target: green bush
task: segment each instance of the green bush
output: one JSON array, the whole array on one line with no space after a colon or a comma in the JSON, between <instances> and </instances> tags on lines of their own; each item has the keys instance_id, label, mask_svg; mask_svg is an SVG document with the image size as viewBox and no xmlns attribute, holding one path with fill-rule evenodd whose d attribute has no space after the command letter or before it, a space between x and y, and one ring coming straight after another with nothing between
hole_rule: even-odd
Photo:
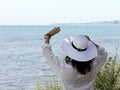
<instances>
[{"instance_id":1,"label":"green bush","mask_svg":"<svg viewBox=\"0 0 120 90\"><path fill-rule=\"evenodd\" d=\"M96 77L95 84L94 83L95 90L120 90L120 64L117 60L116 62L116 57L110 57L107 61L107 62L101 69L98 73ZM54 79L53 77L52 82L45 80L39 80L38 83L39 81L43 82L44 86L40 86L37 82L36 86L36 90L62 90L61 87L60 80L56 79Z\"/></svg>"},{"instance_id":2,"label":"green bush","mask_svg":"<svg viewBox=\"0 0 120 90\"><path fill-rule=\"evenodd\" d=\"M116 57L112 58L113 57L110 57L107 62L98 73L96 77L95 83L94 87L95 85L95 90L120 90L120 65L118 61L116 61Z\"/></svg>"}]
</instances>

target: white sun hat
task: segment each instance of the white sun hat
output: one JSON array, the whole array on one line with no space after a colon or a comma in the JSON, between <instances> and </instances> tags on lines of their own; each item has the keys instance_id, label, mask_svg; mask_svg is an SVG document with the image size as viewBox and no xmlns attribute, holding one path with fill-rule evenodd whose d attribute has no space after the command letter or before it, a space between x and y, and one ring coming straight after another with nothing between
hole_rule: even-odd
<instances>
[{"instance_id":1,"label":"white sun hat","mask_svg":"<svg viewBox=\"0 0 120 90\"><path fill-rule=\"evenodd\" d=\"M73 59L77 61L81 61L83 62L90 61L92 59L96 57L97 53L97 49L95 45L90 41L88 39L85 35L80 35L76 37L71 37L62 39L61 41L61 45L63 52L64 50L65 55L71 57L69 58Z\"/></svg>"}]
</instances>

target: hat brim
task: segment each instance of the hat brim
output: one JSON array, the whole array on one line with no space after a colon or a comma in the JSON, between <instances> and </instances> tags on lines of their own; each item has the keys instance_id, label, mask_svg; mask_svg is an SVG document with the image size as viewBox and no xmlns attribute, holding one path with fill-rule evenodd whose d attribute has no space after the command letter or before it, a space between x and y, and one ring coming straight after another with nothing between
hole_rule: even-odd
<instances>
[{"instance_id":1,"label":"hat brim","mask_svg":"<svg viewBox=\"0 0 120 90\"><path fill-rule=\"evenodd\" d=\"M62 39L61 43L61 47L66 56L68 56L72 59L76 60L77 61L82 61L83 62L88 61L96 57L97 53L97 49L95 45L90 41L89 42L87 49L84 51L79 51L73 48L72 44L71 44L73 39L75 38L71 37L70 38L66 38Z\"/></svg>"}]
</instances>

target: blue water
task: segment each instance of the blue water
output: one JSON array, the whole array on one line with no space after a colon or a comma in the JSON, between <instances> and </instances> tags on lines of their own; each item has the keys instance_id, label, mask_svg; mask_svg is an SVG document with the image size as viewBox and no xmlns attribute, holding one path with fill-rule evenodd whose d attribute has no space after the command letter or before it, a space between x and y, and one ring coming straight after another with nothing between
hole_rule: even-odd
<instances>
[{"instance_id":1,"label":"blue water","mask_svg":"<svg viewBox=\"0 0 120 90\"><path fill-rule=\"evenodd\" d=\"M0 90L35 90L36 81L39 76L43 76L46 77L51 76L56 73L46 62L41 53L41 47L43 43L43 37L45 33L46 33L54 27L54 26L50 25L52 26L0 26ZM100 45L104 46L107 51L108 51L109 55L114 55L117 49L118 51L118 55L120 55L120 50L118 47L120 44L120 26L74 26L69 26L65 25L67 26L61 26L61 32L57 35L54 36L51 41L52 47L53 50L55 54L59 56L63 56L63 54L60 48L60 40L65 37L71 36L75 36L79 34L84 34L90 36L92 40L99 44Z\"/></svg>"}]
</instances>

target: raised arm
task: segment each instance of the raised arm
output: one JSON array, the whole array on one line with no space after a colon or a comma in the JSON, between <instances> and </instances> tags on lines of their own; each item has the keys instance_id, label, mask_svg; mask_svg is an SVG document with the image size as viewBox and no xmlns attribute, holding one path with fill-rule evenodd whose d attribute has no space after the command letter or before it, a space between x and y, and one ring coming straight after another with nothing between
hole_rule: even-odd
<instances>
[{"instance_id":1,"label":"raised arm","mask_svg":"<svg viewBox=\"0 0 120 90\"><path fill-rule=\"evenodd\" d=\"M46 34L45 35L44 39L46 40L44 41L45 43L42 47L42 52L44 57L48 62L51 66L53 66L57 69L59 70L60 68L60 64L61 60L55 55L54 54L52 51L51 46L49 43L50 43L50 41L51 37L58 33L60 30L60 28L58 27L56 27L50 31Z\"/></svg>"},{"instance_id":2,"label":"raised arm","mask_svg":"<svg viewBox=\"0 0 120 90\"><path fill-rule=\"evenodd\" d=\"M98 45L89 38L89 36L86 36L90 42L91 41L97 48L97 53L98 51L97 56L95 59L98 61L98 65L96 66L99 68L96 68L97 71L104 65L107 59L108 54L105 50L104 47L102 47Z\"/></svg>"}]
</instances>

